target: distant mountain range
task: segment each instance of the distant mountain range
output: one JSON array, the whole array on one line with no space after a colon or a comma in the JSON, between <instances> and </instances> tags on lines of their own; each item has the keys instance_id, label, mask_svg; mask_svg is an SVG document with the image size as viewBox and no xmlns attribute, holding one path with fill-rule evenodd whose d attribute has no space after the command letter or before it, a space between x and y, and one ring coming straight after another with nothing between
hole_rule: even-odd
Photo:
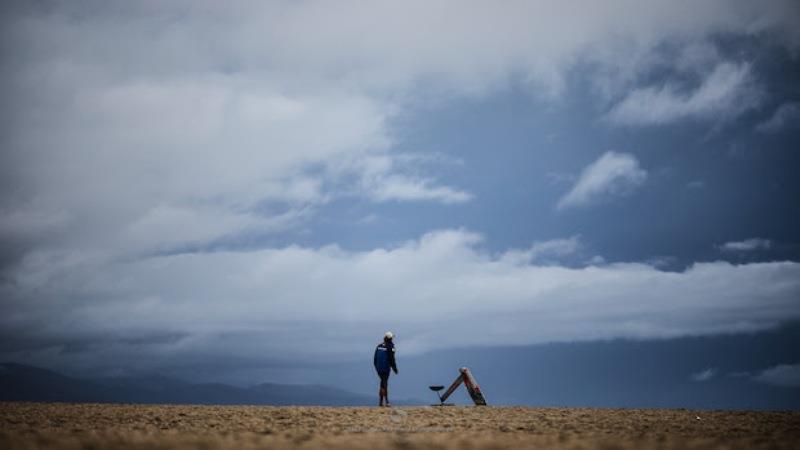
<instances>
[{"instance_id":1,"label":"distant mountain range","mask_svg":"<svg viewBox=\"0 0 800 450\"><path fill-rule=\"evenodd\" d=\"M235 405L309 405L332 406L359 406L374 405L377 399L367 395L359 394L327 386L309 385L291 385L264 383L248 388L244 388L218 383L197 384L158 375L131 377L118 377L91 379L72 378L50 370L14 363L1 363L0 368L0 401L83 402L112 403L204 404Z\"/></svg>"}]
</instances>

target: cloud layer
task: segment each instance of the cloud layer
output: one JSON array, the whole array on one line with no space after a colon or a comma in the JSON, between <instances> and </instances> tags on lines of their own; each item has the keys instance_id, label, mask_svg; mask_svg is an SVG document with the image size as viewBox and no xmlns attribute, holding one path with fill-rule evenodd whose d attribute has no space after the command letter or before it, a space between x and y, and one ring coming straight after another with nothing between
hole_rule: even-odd
<instances>
[{"instance_id":1,"label":"cloud layer","mask_svg":"<svg viewBox=\"0 0 800 450\"><path fill-rule=\"evenodd\" d=\"M691 374L690 379L696 382L703 382L713 379L717 372L716 368L707 368L707 369Z\"/></svg>"},{"instance_id":2,"label":"cloud layer","mask_svg":"<svg viewBox=\"0 0 800 450\"><path fill-rule=\"evenodd\" d=\"M763 133L772 134L777 133L789 127L795 126L800 120L800 104L796 103L784 103L777 108L771 117L756 126L756 131Z\"/></svg>"},{"instance_id":3,"label":"cloud layer","mask_svg":"<svg viewBox=\"0 0 800 450\"><path fill-rule=\"evenodd\" d=\"M638 88L632 91L609 112L609 118L612 122L620 124L638 125L662 124L689 118L717 121L734 118L747 111L756 108L763 98L758 88L754 87L750 67L746 64L721 63L703 81L698 87L683 94L676 86L668 84L661 86Z\"/></svg>"},{"instance_id":4,"label":"cloud layer","mask_svg":"<svg viewBox=\"0 0 800 450\"><path fill-rule=\"evenodd\" d=\"M647 172L639 166L638 160L631 154L612 152L606 152L597 160L585 168L578 179L568 192L558 201L557 208L561 210L574 207L584 206L611 196L626 194L644 183L647 178Z\"/></svg>"},{"instance_id":5,"label":"cloud layer","mask_svg":"<svg viewBox=\"0 0 800 450\"><path fill-rule=\"evenodd\" d=\"M645 264L619 264L570 268L554 265L539 265L508 254L492 256L480 250L481 236L464 230L443 230L396 247L350 253L334 246L319 248L290 247L247 252L221 252L162 256L132 261L109 262L67 254L39 254L28 256L13 285L3 285L1 325L5 357L68 365L111 363L117 358L132 362L141 352L150 355L149 365L177 364L199 358L217 359L234 358L252 362L272 358L304 360L310 357L348 357L358 354L388 327L403 340L403 351L412 353L454 346L514 344L618 338L661 338L758 330L800 317L800 264L790 262L735 265L723 262L696 264L683 272L665 272ZM570 252L569 240L533 246L532 253Z\"/></svg>"},{"instance_id":6,"label":"cloud layer","mask_svg":"<svg viewBox=\"0 0 800 450\"><path fill-rule=\"evenodd\" d=\"M761 238L751 238L745 240L728 242L720 246L720 250L731 252L748 252L760 250L766 250L772 247L772 241Z\"/></svg>"},{"instance_id":7,"label":"cloud layer","mask_svg":"<svg viewBox=\"0 0 800 450\"><path fill-rule=\"evenodd\" d=\"M440 102L478 98L509 91L546 105L565 99L576 67L592 73L591 93L608 119L600 126L653 124L742 114L758 104L759 80L751 63L723 53L714 42L719 37L768 39L795 51L800 45L797 3L708 0L696 2L509 2L501 8L490 2L238 2L234 5L186 0L166 3L76 2L41 5L5 3L0 17L3 117L0 144L0 326L2 357L66 366L133 361L152 365L227 358L255 361L267 358L301 359L320 352L317 342L329 341L325 353L348 356L386 330L388 316L410 352L456 345L481 345L627 337L664 337L760 329L797 316L798 264L790 262L738 265L717 262L699 263L680 273L663 272L645 264L593 265L561 264L581 251L578 236L515 247L498 256L481 248L481 235L459 229L432 232L403 243L383 243L362 251L343 250L332 237L329 246L273 245L263 237L306 232L324 207L347 198L368 204L430 202L444 208L461 208L480 199L469 187L447 182L442 174L452 160L417 157L419 149L405 147L403 120L410 111ZM649 175L633 154L608 152L590 165L557 204L560 210L601 202L641 186ZM685 57L657 83L648 72L664 65L663 48L676 46ZM252 243L233 250L226 242Z\"/></svg>"},{"instance_id":8,"label":"cloud layer","mask_svg":"<svg viewBox=\"0 0 800 450\"><path fill-rule=\"evenodd\" d=\"M786 387L800 387L800 364L782 364L766 369L753 378L757 381L769 384Z\"/></svg>"},{"instance_id":9,"label":"cloud layer","mask_svg":"<svg viewBox=\"0 0 800 450\"><path fill-rule=\"evenodd\" d=\"M212 2L61 4L49 7L9 3L3 16L4 41L15 44L3 55L3 102L14 107L4 123L1 174L5 186L0 197L2 231L19 258L30 242L57 241L59 247L117 249L121 254L173 251L243 235L266 234L304 226L320 204L351 195L376 201L430 201L457 205L475 198L465 187L448 185L397 162L405 155L390 124L413 105L456 97L483 96L518 84L534 98L556 100L565 94L569 71L580 64L592 67L602 91L614 104L611 116L622 122L654 122L719 114L724 107L736 112L754 81L749 63L724 60L711 40L721 32L736 36L767 36L792 48L798 43L796 2L776 0L761 8L749 2L693 1L690 19L682 2L642 3L623 0L610 2L511 2L501 9L484 2L339 3L334 7L323 2L245 2L222 6ZM717 64L697 88L684 93L669 82L661 86L638 86L665 44L684 48L684 65L694 67L707 60ZM583 203L598 188L582 184L559 204L565 208ZM277 214L261 206L277 202L288 204ZM626 179L635 185L642 172L633 171ZM170 231L197 228L186 235Z\"/></svg>"}]
</instances>

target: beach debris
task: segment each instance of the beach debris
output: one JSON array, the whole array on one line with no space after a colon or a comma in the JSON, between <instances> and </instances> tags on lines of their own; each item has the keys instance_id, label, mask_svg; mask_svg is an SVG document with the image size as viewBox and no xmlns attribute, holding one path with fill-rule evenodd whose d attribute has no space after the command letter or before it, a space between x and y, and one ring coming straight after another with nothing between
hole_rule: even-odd
<instances>
[{"instance_id":1,"label":"beach debris","mask_svg":"<svg viewBox=\"0 0 800 450\"><path fill-rule=\"evenodd\" d=\"M463 383L475 405L484 406L487 404L480 388L474 377L467 367L463 367L459 369L459 375L443 395L439 393L445 387L441 385L433 385L428 387L436 393L440 401L439 405L432 405L435 406L452 406L452 403L445 403L446 399Z\"/></svg>"}]
</instances>

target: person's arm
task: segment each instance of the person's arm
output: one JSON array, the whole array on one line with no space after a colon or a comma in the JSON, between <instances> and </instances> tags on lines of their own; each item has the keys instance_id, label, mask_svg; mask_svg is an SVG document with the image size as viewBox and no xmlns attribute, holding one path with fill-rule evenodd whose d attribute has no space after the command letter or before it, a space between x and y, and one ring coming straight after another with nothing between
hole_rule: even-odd
<instances>
[{"instance_id":1,"label":"person's arm","mask_svg":"<svg viewBox=\"0 0 800 450\"><path fill-rule=\"evenodd\" d=\"M376 370L378 370L378 348L376 347L374 354L373 363Z\"/></svg>"},{"instance_id":2,"label":"person's arm","mask_svg":"<svg viewBox=\"0 0 800 450\"><path fill-rule=\"evenodd\" d=\"M389 358L390 366L397 375L398 371L396 364L395 355L395 348L393 344L389 350Z\"/></svg>"}]
</instances>

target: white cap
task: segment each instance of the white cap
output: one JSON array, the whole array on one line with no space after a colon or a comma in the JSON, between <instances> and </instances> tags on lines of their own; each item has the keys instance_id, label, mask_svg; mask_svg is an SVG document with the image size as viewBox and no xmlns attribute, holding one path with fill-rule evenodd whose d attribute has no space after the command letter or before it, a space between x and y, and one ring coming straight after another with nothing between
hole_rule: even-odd
<instances>
[{"instance_id":1,"label":"white cap","mask_svg":"<svg viewBox=\"0 0 800 450\"><path fill-rule=\"evenodd\" d=\"M394 336L392 332L391 331L387 331L384 336L387 339L393 339Z\"/></svg>"}]
</instances>

